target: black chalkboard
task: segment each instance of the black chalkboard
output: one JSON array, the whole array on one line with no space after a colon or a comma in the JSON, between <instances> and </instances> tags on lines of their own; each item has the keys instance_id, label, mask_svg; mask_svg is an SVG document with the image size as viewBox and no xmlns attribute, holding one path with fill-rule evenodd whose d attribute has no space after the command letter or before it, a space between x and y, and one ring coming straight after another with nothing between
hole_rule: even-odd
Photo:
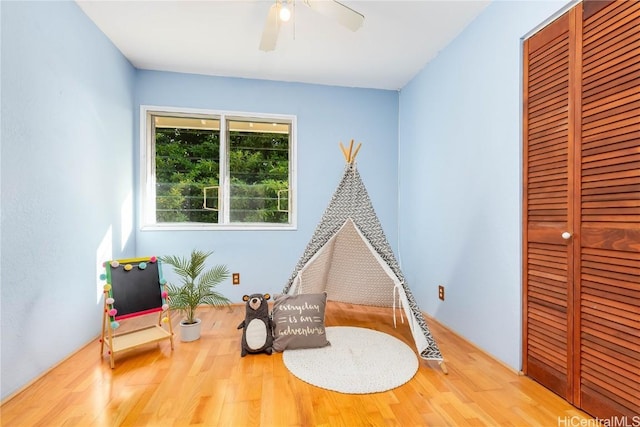
<instances>
[{"instance_id":1,"label":"black chalkboard","mask_svg":"<svg viewBox=\"0 0 640 427\"><path fill-rule=\"evenodd\" d=\"M106 263L107 275L107 280L111 287L110 295L114 300L111 306L117 310L115 320L161 311L163 303L161 281L162 277L160 261L150 262L151 258L139 258L111 261Z\"/></svg>"}]
</instances>

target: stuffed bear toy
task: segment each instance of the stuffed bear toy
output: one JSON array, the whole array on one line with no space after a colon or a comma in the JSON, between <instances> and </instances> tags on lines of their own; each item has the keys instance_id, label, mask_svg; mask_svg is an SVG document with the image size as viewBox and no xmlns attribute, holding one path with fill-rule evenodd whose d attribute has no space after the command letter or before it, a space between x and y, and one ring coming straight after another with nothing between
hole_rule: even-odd
<instances>
[{"instance_id":1,"label":"stuffed bear toy","mask_svg":"<svg viewBox=\"0 0 640 427\"><path fill-rule=\"evenodd\" d=\"M242 300L246 302L246 312L245 319L238 325L237 329L244 329L241 344L241 356L243 357L250 353L254 354L263 352L271 355L273 351L272 347L273 343L273 321L270 316L267 302L270 298L269 294L254 294L250 295L244 295Z\"/></svg>"}]
</instances>

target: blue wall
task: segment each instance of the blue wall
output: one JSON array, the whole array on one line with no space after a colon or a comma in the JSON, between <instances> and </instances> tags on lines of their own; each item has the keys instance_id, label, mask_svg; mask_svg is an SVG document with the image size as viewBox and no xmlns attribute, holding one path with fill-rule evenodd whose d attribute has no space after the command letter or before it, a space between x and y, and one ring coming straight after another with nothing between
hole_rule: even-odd
<instances>
[{"instance_id":1,"label":"blue wall","mask_svg":"<svg viewBox=\"0 0 640 427\"><path fill-rule=\"evenodd\" d=\"M73 2L19 2L1 1L1 27L2 85L1 122L1 248L1 394L3 398L16 391L97 336L102 316L98 281L98 260L133 253L135 243L130 229L133 185L133 87L135 70Z\"/></svg>"},{"instance_id":2,"label":"blue wall","mask_svg":"<svg viewBox=\"0 0 640 427\"><path fill-rule=\"evenodd\" d=\"M338 145L340 141L347 145L352 138L364 144L357 157L361 174L392 245L396 246L397 202L396 196L398 117L398 93L394 91L349 88L217 77L160 72L138 71L136 82L136 107L147 105L297 115L298 199L298 230L292 231L137 231L137 250L139 254L168 254L187 255L192 248L216 251L210 261L226 264L230 270L241 274L241 286L232 286L229 281L220 286L220 292L239 303L243 294L257 292L277 293L281 291L310 238L341 177L345 164ZM170 281L171 272L166 274Z\"/></svg>"},{"instance_id":3,"label":"blue wall","mask_svg":"<svg viewBox=\"0 0 640 427\"><path fill-rule=\"evenodd\" d=\"M468 28L402 89L400 96L399 208L400 244L404 272L422 308L465 337L517 370L521 368L521 256L521 38L564 6L566 1L533 2L498 1L492 3ZM446 297L444 303L438 300L437 287L444 284Z\"/></svg>"}]
</instances>

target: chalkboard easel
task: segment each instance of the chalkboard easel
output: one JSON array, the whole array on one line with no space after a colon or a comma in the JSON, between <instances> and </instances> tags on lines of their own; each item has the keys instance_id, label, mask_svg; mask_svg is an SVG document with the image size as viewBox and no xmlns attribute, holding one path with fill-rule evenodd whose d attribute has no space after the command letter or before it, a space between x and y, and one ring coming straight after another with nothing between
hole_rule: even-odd
<instances>
[{"instance_id":1,"label":"chalkboard easel","mask_svg":"<svg viewBox=\"0 0 640 427\"><path fill-rule=\"evenodd\" d=\"M161 261L154 257L113 260L104 263L105 273L100 277L107 282L104 286L104 310L101 341L101 358L106 346L109 355L111 368L115 367L115 354L143 345L169 339L173 351L173 333L165 286L165 281L162 276ZM158 322L152 325L120 334L115 333L120 321L134 317L146 315L155 312L159 313Z\"/></svg>"}]
</instances>

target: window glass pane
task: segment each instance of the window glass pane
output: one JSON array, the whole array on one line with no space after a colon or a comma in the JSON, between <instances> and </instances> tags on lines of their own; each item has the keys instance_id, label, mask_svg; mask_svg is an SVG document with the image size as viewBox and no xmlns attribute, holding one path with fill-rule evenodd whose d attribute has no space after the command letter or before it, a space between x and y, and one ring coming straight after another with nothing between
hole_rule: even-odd
<instances>
[{"instance_id":1,"label":"window glass pane","mask_svg":"<svg viewBox=\"0 0 640 427\"><path fill-rule=\"evenodd\" d=\"M285 224L289 222L289 163L290 123L268 123L239 120L229 120L227 125L229 138L230 221L236 223L278 223Z\"/></svg>"},{"instance_id":2,"label":"window glass pane","mask_svg":"<svg viewBox=\"0 0 640 427\"><path fill-rule=\"evenodd\" d=\"M218 201L220 137L220 120L205 118L154 116L156 199L156 219L157 223L180 222L218 223Z\"/></svg>"},{"instance_id":3,"label":"window glass pane","mask_svg":"<svg viewBox=\"0 0 640 427\"><path fill-rule=\"evenodd\" d=\"M162 225L169 229L191 229L191 224L197 225L198 229L204 225L220 226L234 229L255 228L295 228L295 170L292 155L295 151L295 116L242 115L213 111L172 111L146 110L143 117L147 134L144 160L141 165L145 171L141 184L144 226Z\"/></svg>"}]
</instances>

